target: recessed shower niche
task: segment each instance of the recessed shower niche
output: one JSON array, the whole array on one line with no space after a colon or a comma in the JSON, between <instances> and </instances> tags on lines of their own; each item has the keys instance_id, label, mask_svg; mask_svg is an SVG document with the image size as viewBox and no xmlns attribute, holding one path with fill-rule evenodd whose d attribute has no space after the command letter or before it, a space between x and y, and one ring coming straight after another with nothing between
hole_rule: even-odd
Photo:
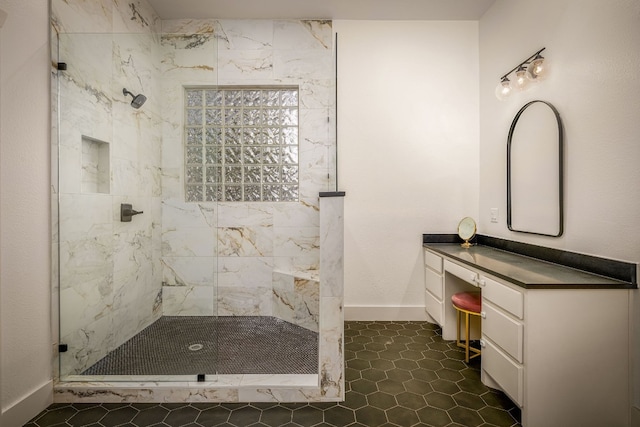
<instances>
[{"instance_id":1,"label":"recessed shower niche","mask_svg":"<svg viewBox=\"0 0 640 427\"><path fill-rule=\"evenodd\" d=\"M82 169L81 178L81 193L97 193L110 194L110 157L109 153L110 147L110 143L102 141L82 135L82 146L81 165Z\"/></svg>"}]
</instances>

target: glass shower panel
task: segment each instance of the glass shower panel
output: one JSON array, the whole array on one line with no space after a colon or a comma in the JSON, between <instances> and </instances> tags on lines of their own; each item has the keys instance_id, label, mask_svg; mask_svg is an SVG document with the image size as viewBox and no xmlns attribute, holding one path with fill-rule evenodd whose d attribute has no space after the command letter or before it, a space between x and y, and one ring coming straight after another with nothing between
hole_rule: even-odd
<instances>
[{"instance_id":1,"label":"glass shower panel","mask_svg":"<svg viewBox=\"0 0 640 427\"><path fill-rule=\"evenodd\" d=\"M186 213L183 193L173 191L181 187L182 169L171 169L173 159L182 155L183 142L181 100L172 98L171 87L183 85L162 60L171 54L158 34L60 34L58 40L59 62L66 63L66 69L58 72L57 105L52 106L58 113L58 207L60 314L60 380L86 381L99 379L148 381L195 380L197 374L214 375L217 355L215 324L216 308L216 272L215 257L217 210L215 205L194 206ZM193 214L206 224L206 233L194 226Z\"/></svg>"}]
</instances>

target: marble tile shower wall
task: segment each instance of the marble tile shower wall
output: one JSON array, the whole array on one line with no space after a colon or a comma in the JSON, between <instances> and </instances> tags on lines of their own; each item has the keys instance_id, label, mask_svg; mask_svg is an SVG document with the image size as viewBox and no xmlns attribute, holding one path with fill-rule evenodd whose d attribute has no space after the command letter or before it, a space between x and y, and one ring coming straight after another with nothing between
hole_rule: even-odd
<instances>
[{"instance_id":1,"label":"marble tile shower wall","mask_svg":"<svg viewBox=\"0 0 640 427\"><path fill-rule=\"evenodd\" d=\"M163 310L165 315L273 315L318 331L319 210L318 192L328 190L334 141L327 118L332 114L334 86L332 48L332 30L330 21L248 20L179 20L162 22L162 90L163 96L162 215ZM184 196L183 115L183 86L217 85L300 85L299 157L300 202L254 203L186 203Z\"/></svg>"},{"instance_id":2,"label":"marble tile shower wall","mask_svg":"<svg viewBox=\"0 0 640 427\"><path fill-rule=\"evenodd\" d=\"M53 64L59 60L67 63L68 68L54 76L54 82L59 85L59 124L57 141L58 163L54 169L54 194L60 202L53 237L54 247L59 243L59 289L53 289L60 294L60 342L68 345L69 351L60 355L60 377L81 372L162 315L161 296L161 146L159 42L160 19L145 1L122 2L102 0L76 2L52 0L52 31L56 32ZM149 99L139 111L132 108L122 92L125 87L135 93L144 93ZM120 203L129 203L144 213L128 223L120 222Z\"/></svg>"}]
</instances>

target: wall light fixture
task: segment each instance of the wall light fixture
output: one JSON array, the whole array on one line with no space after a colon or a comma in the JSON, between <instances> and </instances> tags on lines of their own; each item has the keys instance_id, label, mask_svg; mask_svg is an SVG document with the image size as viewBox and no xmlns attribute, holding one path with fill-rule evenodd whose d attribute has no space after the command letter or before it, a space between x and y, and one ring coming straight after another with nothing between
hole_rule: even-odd
<instances>
[{"instance_id":1,"label":"wall light fixture","mask_svg":"<svg viewBox=\"0 0 640 427\"><path fill-rule=\"evenodd\" d=\"M509 96L514 90L521 91L526 90L529 86L530 82L536 82L544 78L546 74L547 68L544 58L540 53L546 49L543 47L512 69L506 73L500 78L500 82L496 88L495 92L497 99L502 100ZM515 71L515 76L513 81L509 80L509 75Z\"/></svg>"}]
</instances>

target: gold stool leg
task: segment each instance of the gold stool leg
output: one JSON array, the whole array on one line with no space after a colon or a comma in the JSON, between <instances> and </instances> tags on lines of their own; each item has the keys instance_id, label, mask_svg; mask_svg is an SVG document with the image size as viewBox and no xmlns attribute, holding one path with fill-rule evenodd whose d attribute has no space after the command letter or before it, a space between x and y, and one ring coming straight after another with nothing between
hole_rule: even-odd
<instances>
[{"instance_id":1,"label":"gold stool leg","mask_svg":"<svg viewBox=\"0 0 640 427\"><path fill-rule=\"evenodd\" d=\"M466 338L465 347L465 359L466 363L469 363L470 357L469 359L469 354L470 326L470 317L468 312L465 312L465 340Z\"/></svg>"},{"instance_id":2,"label":"gold stool leg","mask_svg":"<svg viewBox=\"0 0 640 427\"><path fill-rule=\"evenodd\" d=\"M457 309L456 310L456 326L457 324L456 331L456 343L458 347L462 347L460 340L460 327L461 311Z\"/></svg>"}]
</instances>

